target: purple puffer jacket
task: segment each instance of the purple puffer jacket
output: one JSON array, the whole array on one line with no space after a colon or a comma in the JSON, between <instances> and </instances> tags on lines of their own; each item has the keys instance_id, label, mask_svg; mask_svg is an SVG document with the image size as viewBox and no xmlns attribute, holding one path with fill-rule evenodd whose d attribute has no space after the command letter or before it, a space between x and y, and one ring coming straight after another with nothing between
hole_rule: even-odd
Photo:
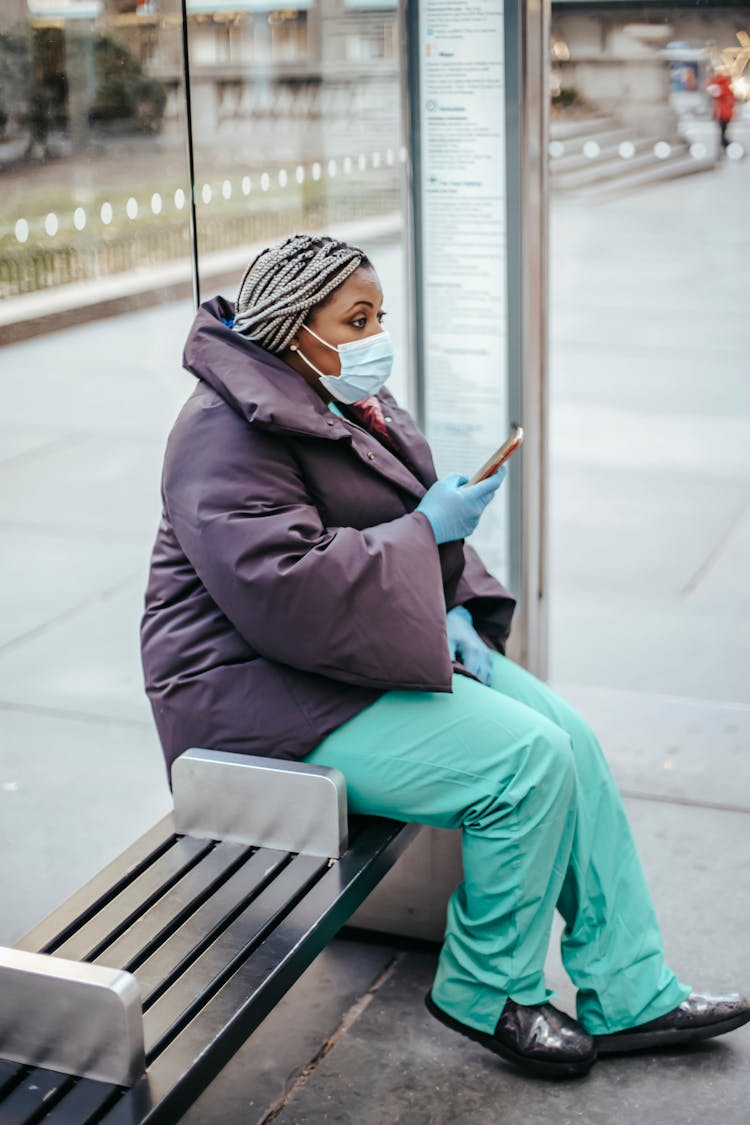
<instances>
[{"instance_id":1,"label":"purple puffer jacket","mask_svg":"<svg viewBox=\"0 0 750 1125\"><path fill-rule=\"evenodd\" d=\"M224 323L234 309L220 297L201 306L187 342L183 363L199 380L177 419L167 443L162 482L163 510L153 553L141 631L145 683L168 766L191 745L300 760L331 732L391 689L450 692L453 671L446 638L446 609L465 603L483 637L501 652L509 631L515 601L485 570L475 552L458 542L437 547L428 520L413 509L436 476L428 445L412 419L385 390L380 395L391 433L414 467L416 475L364 428L334 415L307 382L281 360L230 330Z\"/></svg>"}]
</instances>

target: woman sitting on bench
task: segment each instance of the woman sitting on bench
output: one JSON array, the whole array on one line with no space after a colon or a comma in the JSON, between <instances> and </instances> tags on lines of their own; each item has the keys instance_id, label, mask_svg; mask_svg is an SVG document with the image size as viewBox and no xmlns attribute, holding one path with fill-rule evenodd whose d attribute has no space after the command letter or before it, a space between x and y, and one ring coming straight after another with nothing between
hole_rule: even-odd
<instances>
[{"instance_id":1,"label":"woman sitting on bench","mask_svg":"<svg viewBox=\"0 0 750 1125\"><path fill-rule=\"evenodd\" d=\"M202 304L185 347L185 366L199 379L169 437L163 472L163 512L152 561L141 635L146 682L168 766L191 745L308 761L344 772L350 811L462 830L464 879L449 901L445 937L427 1007L443 1023L536 1074L566 1077L587 1072L599 1053L665 1046L722 1034L750 1020L750 1005L743 997L695 995L665 964L660 931L623 807L596 738L583 719L550 689L503 655L515 603L465 543L502 483L503 471L474 486L455 474L437 481L427 442L384 387L393 363L378 277L363 251L329 238L297 235L257 255L242 279L236 306L219 297ZM543 970L555 908L564 917L563 962L577 990L577 1021L552 1006Z\"/></svg>"}]
</instances>

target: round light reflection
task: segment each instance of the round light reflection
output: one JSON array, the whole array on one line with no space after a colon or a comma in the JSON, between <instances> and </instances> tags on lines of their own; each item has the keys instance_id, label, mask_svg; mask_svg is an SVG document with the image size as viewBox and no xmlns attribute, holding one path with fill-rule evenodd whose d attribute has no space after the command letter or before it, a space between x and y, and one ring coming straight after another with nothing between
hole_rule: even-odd
<instances>
[{"instance_id":1,"label":"round light reflection","mask_svg":"<svg viewBox=\"0 0 750 1125\"><path fill-rule=\"evenodd\" d=\"M100 217L103 224L107 225L111 224L113 217L113 208L109 202L105 202L101 205L100 212Z\"/></svg>"},{"instance_id":2,"label":"round light reflection","mask_svg":"<svg viewBox=\"0 0 750 1125\"><path fill-rule=\"evenodd\" d=\"M312 174L313 180L318 181L321 176L321 167L319 163L315 162L312 166Z\"/></svg>"},{"instance_id":3,"label":"round light reflection","mask_svg":"<svg viewBox=\"0 0 750 1125\"><path fill-rule=\"evenodd\" d=\"M201 192L201 198L203 203L207 205L211 203L213 195L212 189L209 183L205 183L202 187Z\"/></svg>"},{"instance_id":4,"label":"round light reflection","mask_svg":"<svg viewBox=\"0 0 750 1125\"><path fill-rule=\"evenodd\" d=\"M295 176L297 184L303 184L305 177L305 170L302 165L298 165L295 172Z\"/></svg>"},{"instance_id":5,"label":"round light reflection","mask_svg":"<svg viewBox=\"0 0 750 1125\"><path fill-rule=\"evenodd\" d=\"M742 159L745 153L742 145L737 142L731 142L728 146L726 152L728 158L732 160L738 160Z\"/></svg>"},{"instance_id":6,"label":"round light reflection","mask_svg":"<svg viewBox=\"0 0 750 1125\"><path fill-rule=\"evenodd\" d=\"M264 172L261 176L261 190L265 192L268 191L270 184L270 178L268 174Z\"/></svg>"},{"instance_id":7,"label":"round light reflection","mask_svg":"<svg viewBox=\"0 0 750 1125\"><path fill-rule=\"evenodd\" d=\"M29 234L29 223L23 218L20 219L15 222L15 234L16 240L20 243L24 243L28 240Z\"/></svg>"},{"instance_id":8,"label":"round light reflection","mask_svg":"<svg viewBox=\"0 0 750 1125\"><path fill-rule=\"evenodd\" d=\"M57 215L53 212L49 212L46 217L44 225L46 233L51 237L54 237L57 233L59 225Z\"/></svg>"},{"instance_id":9,"label":"round light reflection","mask_svg":"<svg viewBox=\"0 0 750 1125\"><path fill-rule=\"evenodd\" d=\"M558 158L563 156L565 152L565 145L562 141L554 140L549 143L549 155L554 158Z\"/></svg>"},{"instance_id":10,"label":"round light reflection","mask_svg":"<svg viewBox=\"0 0 750 1125\"><path fill-rule=\"evenodd\" d=\"M343 165L344 172L347 174L350 174L353 166L351 158L348 156L344 158Z\"/></svg>"},{"instance_id":11,"label":"round light reflection","mask_svg":"<svg viewBox=\"0 0 750 1125\"><path fill-rule=\"evenodd\" d=\"M185 193L182 188L177 188L174 194L174 202L175 206L178 211L182 210L185 205L186 199Z\"/></svg>"},{"instance_id":12,"label":"round light reflection","mask_svg":"<svg viewBox=\"0 0 750 1125\"><path fill-rule=\"evenodd\" d=\"M288 180L288 175L286 170L281 169L278 174L278 182L280 187L282 188L286 187Z\"/></svg>"},{"instance_id":13,"label":"round light reflection","mask_svg":"<svg viewBox=\"0 0 750 1125\"><path fill-rule=\"evenodd\" d=\"M136 199L132 196L128 198L126 205L126 213L129 219L134 220L137 218L138 212L138 205Z\"/></svg>"},{"instance_id":14,"label":"round light reflection","mask_svg":"<svg viewBox=\"0 0 750 1125\"><path fill-rule=\"evenodd\" d=\"M671 147L669 143L665 141L659 141L654 146L654 154L658 159L663 160L669 157L671 153Z\"/></svg>"},{"instance_id":15,"label":"round light reflection","mask_svg":"<svg viewBox=\"0 0 750 1125\"><path fill-rule=\"evenodd\" d=\"M624 141L618 147L618 152L621 158L626 159L630 159L635 155L636 149L634 144L629 141Z\"/></svg>"},{"instance_id":16,"label":"round light reflection","mask_svg":"<svg viewBox=\"0 0 750 1125\"><path fill-rule=\"evenodd\" d=\"M77 207L74 212L73 217L73 223L76 230L81 231L86 227L86 213L83 207Z\"/></svg>"},{"instance_id":17,"label":"round light reflection","mask_svg":"<svg viewBox=\"0 0 750 1125\"><path fill-rule=\"evenodd\" d=\"M584 155L588 158L592 159L596 157L600 154L600 145L595 141L589 140L584 143L582 150Z\"/></svg>"},{"instance_id":18,"label":"round light reflection","mask_svg":"<svg viewBox=\"0 0 750 1125\"><path fill-rule=\"evenodd\" d=\"M327 171L328 169L328 176L332 178L336 176L337 170L337 165L336 160L332 159L328 161Z\"/></svg>"},{"instance_id":19,"label":"round light reflection","mask_svg":"<svg viewBox=\"0 0 750 1125\"><path fill-rule=\"evenodd\" d=\"M246 175L242 179L241 184L241 188L243 195L248 196L251 192L251 178Z\"/></svg>"},{"instance_id":20,"label":"round light reflection","mask_svg":"<svg viewBox=\"0 0 750 1125\"><path fill-rule=\"evenodd\" d=\"M162 197L159 192L154 192L151 197L150 205L153 214L157 215L161 213L163 205Z\"/></svg>"},{"instance_id":21,"label":"round light reflection","mask_svg":"<svg viewBox=\"0 0 750 1125\"><path fill-rule=\"evenodd\" d=\"M230 179L225 179L222 184L221 193L222 191L222 197L226 200L231 199L232 193L232 187Z\"/></svg>"}]
</instances>

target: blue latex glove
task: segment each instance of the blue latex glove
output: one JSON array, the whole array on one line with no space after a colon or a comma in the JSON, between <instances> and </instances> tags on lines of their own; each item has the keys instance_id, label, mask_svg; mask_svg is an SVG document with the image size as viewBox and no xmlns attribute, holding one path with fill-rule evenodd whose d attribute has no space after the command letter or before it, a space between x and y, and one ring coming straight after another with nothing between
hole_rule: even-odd
<instances>
[{"instance_id":1,"label":"blue latex glove","mask_svg":"<svg viewBox=\"0 0 750 1125\"><path fill-rule=\"evenodd\" d=\"M491 501L505 477L506 471L504 465L496 474L474 485L465 485L468 478L457 473L451 474L435 482L425 494L416 509L426 516L432 527L437 544L463 539L469 536L474 531L485 508Z\"/></svg>"},{"instance_id":2,"label":"blue latex glove","mask_svg":"<svg viewBox=\"0 0 750 1125\"><path fill-rule=\"evenodd\" d=\"M458 606L449 612L446 619L448 640L451 659L458 660L483 683L490 686L492 678L492 651L488 648L474 629L471 615L464 607Z\"/></svg>"}]
</instances>

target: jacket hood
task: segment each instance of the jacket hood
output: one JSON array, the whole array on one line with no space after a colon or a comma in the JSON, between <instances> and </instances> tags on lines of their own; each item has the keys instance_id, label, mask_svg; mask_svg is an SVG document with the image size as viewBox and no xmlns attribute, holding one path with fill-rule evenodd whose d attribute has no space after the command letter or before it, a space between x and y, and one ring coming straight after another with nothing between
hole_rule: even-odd
<instances>
[{"instance_id":1,"label":"jacket hood","mask_svg":"<svg viewBox=\"0 0 750 1125\"><path fill-rule=\"evenodd\" d=\"M393 426L405 441L415 473L397 457L381 447L369 433L331 413L327 404L301 376L279 358L230 328L235 306L218 295L200 306L187 340L183 355L184 367L213 390L251 425L277 432L285 432L348 443L356 455L374 471L387 477L401 488L420 498L436 477L428 445L408 414L384 387L377 395L386 413L392 417Z\"/></svg>"},{"instance_id":2,"label":"jacket hood","mask_svg":"<svg viewBox=\"0 0 750 1125\"><path fill-rule=\"evenodd\" d=\"M280 358L229 328L235 306L220 295L203 303L199 308L187 339L183 354L183 366L199 379L212 387L234 410L244 416L249 423L273 430L282 430L331 437L326 421L330 416L327 405L307 382Z\"/></svg>"}]
</instances>

